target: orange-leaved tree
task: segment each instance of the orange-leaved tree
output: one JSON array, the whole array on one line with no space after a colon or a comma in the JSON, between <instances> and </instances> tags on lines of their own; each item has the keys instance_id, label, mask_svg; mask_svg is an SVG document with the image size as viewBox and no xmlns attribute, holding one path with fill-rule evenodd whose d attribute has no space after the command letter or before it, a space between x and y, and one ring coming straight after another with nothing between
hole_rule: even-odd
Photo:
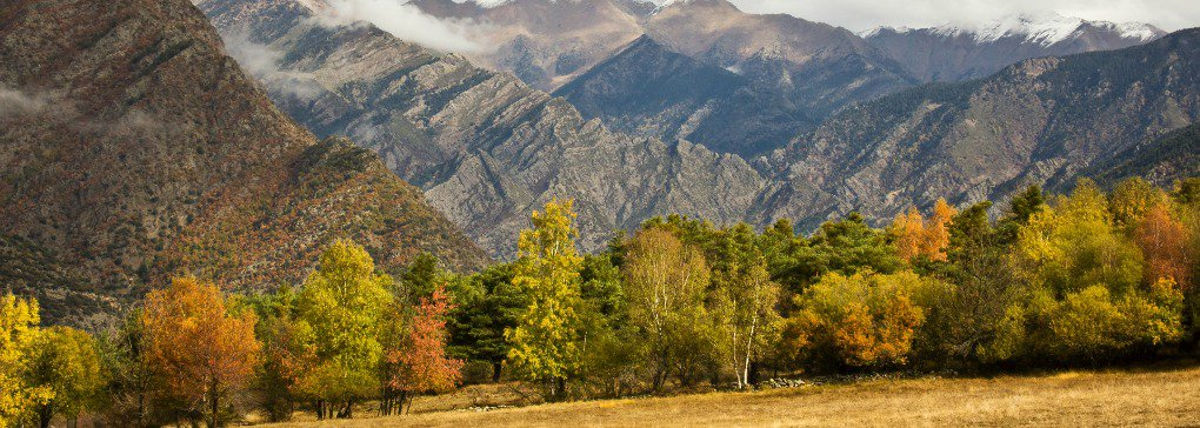
<instances>
[{"instance_id":1,"label":"orange-leaved tree","mask_svg":"<svg viewBox=\"0 0 1200 428\"><path fill-rule=\"evenodd\" d=\"M949 228L957 211L943 199L939 199L936 203L930 217L926 220L916 208L911 208L906 213L897 215L889 229L893 244L897 250L897 255L907 261L911 261L918 256L924 256L933 261L946 261L950 238Z\"/></svg>"},{"instance_id":2,"label":"orange-leaved tree","mask_svg":"<svg viewBox=\"0 0 1200 428\"><path fill-rule=\"evenodd\" d=\"M385 357L389 370L387 382L389 387L400 392L399 404L403 408L406 397L411 408L412 396L420 392L444 390L452 388L461 380L464 361L447 357L446 348L447 341L446 318L453 308L443 287L439 286L430 297L421 299L400 341L400 347L389 351Z\"/></svg>"},{"instance_id":3,"label":"orange-leaved tree","mask_svg":"<svg viewBox=\"0 0 1200 428\"><path fill-rule=\"evenodd\" d=\"M1178 286L1186 290L1191 287L1192 260L1194 250L1191 246L1190 232L1184 224L1173 217L1169 205L1164 201L1160 201L1147 209L1134 230L1134 240L1142 251L1147 267L1144 275L1150 284L1162 279L1173 279Z\"/></svg>"},{"instance_id":4,"label":"orange-leaved tree","mask_svg":"<svg viewBox=\"0 0 1200 428\"><path fill-rule=\"evenodd\" d=\"M144 329L146 342L145 357L148 366L163 379L170 393L190 404L193 409L204 414L210 426L219 426L224 422L221 417L222 407L231 404L230 397L244 388L251 379L259 359L260 344L254 336L255 316L248 311L240 315L230 314L226 301L217 287L191 278L175 278L170 287L150 293L140 320Z\"/></svg>"}]
</instances>

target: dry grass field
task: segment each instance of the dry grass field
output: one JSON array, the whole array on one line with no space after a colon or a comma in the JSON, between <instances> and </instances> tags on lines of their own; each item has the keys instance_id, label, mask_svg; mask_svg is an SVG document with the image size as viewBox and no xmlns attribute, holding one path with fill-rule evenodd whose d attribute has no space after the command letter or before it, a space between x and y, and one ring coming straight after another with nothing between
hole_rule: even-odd
<instances>
[{"instance_id":1,"label":"dry grass field","mask_svg":"<svg viewBox=\"0 0 1200 428\"><path fill-rule=\"evenodd\" d=\"M452 426L456 427L541 426L816 426L1098 426L1200 426L1200 366L1185 368L1122 371L1068 372L1039 376L1006 376L982 378L883 380L742 393L717 393L670 397L550 404L483 412L468 410L437 410L463 400L461 394L449 397L428 397L414 405L414 415L324 422L298 422L282 426L374 427L383 426Z\"/></svg>"}]
</instances>

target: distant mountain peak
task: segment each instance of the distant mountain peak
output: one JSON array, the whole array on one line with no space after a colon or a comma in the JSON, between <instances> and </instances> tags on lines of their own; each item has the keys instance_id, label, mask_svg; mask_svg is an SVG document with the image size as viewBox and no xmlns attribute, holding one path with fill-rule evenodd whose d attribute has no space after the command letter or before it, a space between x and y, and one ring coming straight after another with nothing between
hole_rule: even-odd
<instances>
[{"instance_id":1,"label":"distant mountain peak","mask_svg":"<svg viewBox=\"0 0 1200 428\"><path fill-rule=\"evenodd\" d=\"M1113 33L1122 38L1147 42L1163 36L1166 32L1150 24L1135 22L1116 22L1086 20L1081 18L1064 16L1055 12L1038 12L1036 13L1020 13L1005 16L986 24L948 23L940 26L919 28L899 27L879 27L859 34L863 37L869 38L877 35L884 30L902 34L916 32L920 32L947 37L969 37L979 43L989 43L1008 38L1017 38L1044 46L1048 46L1083 35L1089 28Z\"/></svg>"}]
</instances>

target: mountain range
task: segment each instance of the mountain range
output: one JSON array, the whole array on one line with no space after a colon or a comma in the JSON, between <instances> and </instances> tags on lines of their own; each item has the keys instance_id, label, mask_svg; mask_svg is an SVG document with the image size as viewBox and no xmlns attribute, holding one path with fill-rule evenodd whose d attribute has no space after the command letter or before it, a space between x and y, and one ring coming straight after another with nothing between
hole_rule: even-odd
<instances>
[{"instance_id":1,"label":"mountain range","mask_svg":"<svg viewBox=\"0 0 1200 428\"><path fill-rule=\"evenodd\" d=\"M587 10L616 10L635 17L646 33L629 39L549 95L515 76L474 65L475 56L441 53L405 42L368 24L332 25L320 20L320 2L209 0L199 3L229 42L280 59L258 74L279 106L319 135L346 135L382 154L391 169L424 189L429 200L497 257L512 256L513 239L531 211L554 195L578 199L584 249L598 248L613 229L631 228L649 216L676 212L724 223L746 221L760 225L788 216L807 229L854 209L879 222L912 205L927 206L940 196L962 204L988 198L1002 201L1023 184L1066 184L1126 150L1147 146L1162 134L1195 122L1195 31L1183 31L1148 44L1117 51L1020 61L985 79L922 85L868 42L846 30L785 16L745 14L721 0L697 0L641 10L620 2L588 2ZM841 106L824 108L803 90L779 91L778 81L814 73L875 87L870 96L851 96ZM582 3L516 0L489 7L450 1L423 0L417 4L442 16L535 16L518 11L585 7ZM692 140L721 133L772 136L749 148ZM845 93L861 86L829 83L833 92ZM1179 177L1183 169L1166 168L1163 177ZM773 71L782 79L761 79Z\"/></svg>"},{"instance_id":2,"label":"mountain range","mask_svg":"<svg viewBox=\"0 0 1200 428\"><path fill-rule=\"evenodd\" d=\"M482 2L447 0L419 0L413 4L440 18L477 23L485 28L479 44L496 48L467 54L474 63L513 74L532 86L568 98L586 118L599 118L613 130L667 139L684 138L718 152L751 158L784 146L792 135L810 130L841 108L923 83L936 81L953 82L985 77L1020 60L1128 47L1152 41L1166 33L1148 24L1090 21L1049 13L1012 15L988 25L947 25L922 29L877 28L860 36L844 29L783 14L763 15L744 13L727 0L656 1L630 0L557 1L522 0ZM666 55L683 56L694 63L655 60ZM691 88L688 93L671 93L670 88ZM653 85L656 91L642 90Z\"/></svg>"}]
</instances>

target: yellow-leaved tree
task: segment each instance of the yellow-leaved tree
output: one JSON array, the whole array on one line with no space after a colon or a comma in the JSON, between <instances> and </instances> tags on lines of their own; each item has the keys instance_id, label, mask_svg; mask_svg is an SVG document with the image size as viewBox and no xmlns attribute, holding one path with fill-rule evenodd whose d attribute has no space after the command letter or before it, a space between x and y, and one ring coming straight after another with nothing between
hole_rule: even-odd
<instances>
[{"instance_id":1,"label":"yellow-leaved tree","mask_svg":"<svg viewBox=\"0 0 1200 428\"><path fill-rule=\"evenodd\" d=\"M581 359L583 322L579 272L584 259L577 254L574 241L577 233L572 224L576 215L572 210L573 201L554 199L546 204L543 212L533 212L532 217L533 228L521 232L518 244L519 259L514 266L513 286L527 297L528 305L517 315L516 326L505 331L505 337L510 342L509 359L516 370L527 378L547 385L551 399L565 399L567 379L577 372Z\"/></svg>"},{"instance_id":2,"label":"yellow-leaved tree","mask_svg":"<svg viewBox=\"0 0 1200 428\"><path fill-rule=\"evenodd\" d=\"M671 233L661 228L652 228L639 232L629 243L625 262L622 267L624 292L628 299L630 324L637 328L645 346L653 390L658 391L662 388L675 361L688 357L689 345L706 318L704 303L705 290L710 281L710 270L702 253L697 249L685 245Z\"/></svg>"},{"instance_id":3,"label":"yellow-leaved tree","mask_svg":"<svg viewBox=\"0 0 1200 428\"><path fill-rule=\"evenodd\" d=\"M376 271L373 260L365 249L350 241L340 240L331 245L320 257L319 266L305 281L296 302L297 318L292 339L296 341L296 347L313 350L313 359L297 381L295 388L300 395L315 400L317 417L351 417L355 401L375 393L379 386L377 370L384 351L379 339L382 314L392 300L392 296L387 290L394 282L390 276Z\"/></svg>"},{"instance_id":4,"label":"yellow-leaved tree","mask_svg":"<svg viewBox=\"0 0 1200 428\"><path fill-rule=\"evenodd\" d=\"M41 333L37 326L40 321L38 305L35 299L24 300L9 294L0 298L0 427L13 426L34 407L50 400L54 394L48 387L31 385L23 374L27 364L30 347Z\"/></svg>"},{"instance_id":5,"label":"yellow-leaved tree","mask_svg":"<svg viewBox=\"0 0 1200 428\"><path fill-rule=\"evenodd\" d=\"M48 428L54 415L61 415L74 421L82 411L95 407L106 382L106 377L101 365L101 359L96 340L86 332L65 326L55 326L42 331L29 353L29 361L26 373L29 383L47 388L53 393L53 397L37 406L36 415L40 426Z\"/></svg>"}]
</instances>

